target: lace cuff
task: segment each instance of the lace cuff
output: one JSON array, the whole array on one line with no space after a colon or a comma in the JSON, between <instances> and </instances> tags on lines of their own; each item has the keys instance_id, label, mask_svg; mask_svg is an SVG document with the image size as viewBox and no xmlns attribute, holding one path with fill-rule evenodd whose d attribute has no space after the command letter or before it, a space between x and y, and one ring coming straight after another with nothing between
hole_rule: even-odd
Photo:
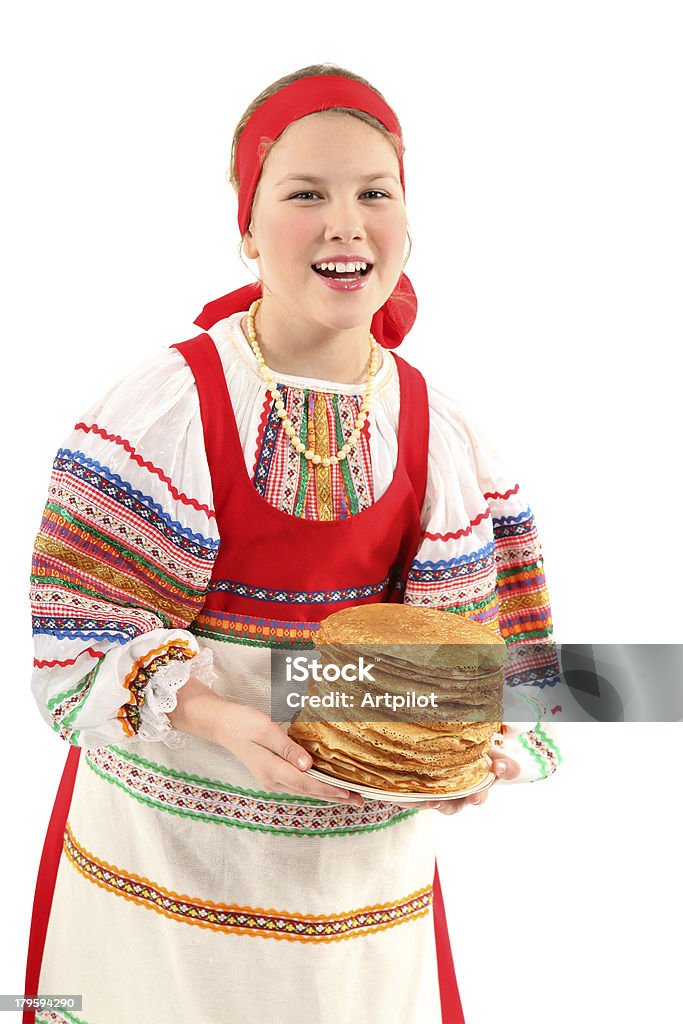
<instances>
[{"instance_id":1,"label":"lace cuff","mask_svg":"<svg viewBox=\"0 0 683 1024\"><path fill-rule=\"evenodd\" d=\"M213 650L203 647L196 656L186 661L171 661L160 666L152 675L145 689L145 698L140 711L140 726L136 737L149 741L161 741L166 745L174 748L184 746L187 738L187 734L173 728L167 715L177 707L177 692L192 675L210 688L217 677L213 666Z\"/></svg>"}]
</instances>

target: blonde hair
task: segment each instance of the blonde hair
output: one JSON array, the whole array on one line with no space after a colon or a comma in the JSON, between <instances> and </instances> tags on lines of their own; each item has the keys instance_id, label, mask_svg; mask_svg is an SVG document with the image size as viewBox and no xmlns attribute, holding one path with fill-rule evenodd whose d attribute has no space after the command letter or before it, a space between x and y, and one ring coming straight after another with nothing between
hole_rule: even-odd
<instances>
[{"instance_id":1,"label":"blonde hair","mask_svg":"<svg viewBox=\"0 0 683 1024\"><path fill-rule=\"evenodd\" d=\"M270 97L291 83L305 77L328 74L343 76L363 84L371 89L387 103L383 95L364 78L335 64L328 63L311 65L284 76L264 89L249 105L239 120L233 136L228 180L238 195L240 184L236 164L236 153L240 138L245 126L256 109ZM341 107L331 107L329 111L342 113L355 117L379 131L392 145L400 161L405 151L401 137L391 132L371 114L353 108ZM274 142L264 139L260 155L263 160ZM408 230L409 249L404 261L404 268L412 249L412 240ZM242 260L242 238L237 249Z\"/></svg>"}]
</instances>

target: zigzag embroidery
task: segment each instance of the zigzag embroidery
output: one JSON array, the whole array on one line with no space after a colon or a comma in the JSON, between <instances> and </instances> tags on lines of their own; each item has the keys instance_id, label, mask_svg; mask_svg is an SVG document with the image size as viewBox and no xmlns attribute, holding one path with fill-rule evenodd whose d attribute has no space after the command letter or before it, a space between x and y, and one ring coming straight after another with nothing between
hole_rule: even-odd
<instances>
[{"instance_id":1,"label":"zigzag embroidery","mask_svg":"<svg viewBox=\"0 0 683 1024\"><path fill-rule=\"evenodd\" d=\"M464 564L475 561L492 553L495 548L495 542L491 542L484 547L472 553L466 554L449 559L442 559L438 561L418 561L416 558L411 565L411 572L413 569L420 570L430 568L450 567L456 565Z\"/></svg>"},{"instance_id":2,"label":"zigzag embroidery","mask_svg":"<svg viewBox=\"0 0 683 1024\"><path fill-rule=\"evenodd\" d=\"M172 519L162 506L154 501L152 497L132 488L128 482L96 460L89 457L82 452L59 448L57 452L55 463L59 457L68 457L80 464L96 468L105 477L116 484L136 499L145 504L158 514L164 521L178 533L213 550L219 550L220 542L203 536L199 533L194 533L191 529Z\"/></svg>"},{"instance_id":3,"label":"zigzag embroidery","mask_svg":"<svg viewBox=\"0 0 683 1024\"><path fill-rule=\"evenodd\" d=\"M232 580L211 580L207 591L235 593L242 597L253 598L257 600L286 603L299 605L304 604L325 604L346 601L375 595L382 592L391 578L391 574L377 584L359 585L355 587L324 591L287 591L255 586Z\"/></svg>"},{"instance_id":4,"label":"zigzag embroidery","mask_svg":"<svg viewBox=\"0 0 683 1024\"><path fill-rule=\"evenodd\" d=\"M116 635L107 633L84 632L65 630L41 628L37 625L32 630L33 635L49 635L59 639L91 640L94 641L125 644L135 637L142 634L138 632L131 634Z\"/></svg>"},{"instance_id":5,"label":"zigzag embroidery","mask_svg":"<svg viewBox=\"0 0 683 1024\"><path fill-rule=\"evenodd\" d=\"M51 668L57 666L64 667L75 664L78 659L84 654L88 654L97 659L103 658L105 654L90 648L85 648L74 658L66 660L56 660L49 661L34 659L32 664L37 668Z\"/></svg>"},{"instance_id":6,"label":"zigzag embroidery","mask_svg":"<svg viewBox=\"0 0 683 1024\"><path fill-rule=\"evenodd\" d=\"M483 495L486 500L491 499L506 500L514 494L518 492L519 488L519 484L517 483L509 490L504 493L496 492L498 491L491 492L487 492Z\"/></svg>"},{"instance_id":7,"label":"zigzag embroidery","mask_svg":"<svg viewBox=\"0 0 683 1024\"><path fill-rule=\"evenodd\" d=\"M272 401L266 388L261 416L257 433L252 477L256 477L260 451L264 436L266 427L271 411ZM286 395L283 399L286 405ZM281 393L285 389L279 388Z\"/></svg>"},{"instance_id":8,"label":"zigzag embroidery","mask_svg":"<svg viewBox=\"0 0 683 1024\"><path fill-rule=\"evenodd\" d=\"M474 518L467 527L454 532L449 532L444 534L425 531L422 533L422 537L429 540L440 540L444 541L458 539L471 533L472 527L477 525L490 516L490 509L487 509Z\"/></svg>"},{"instance_id":9,"label":"zigzag embroidery","mask_svg":"<svg viewBox=\"0 0 683 1024\"><path fill-rule=\"evenodd\" d=\"M492 519L494 526L499 525L503 525L507 523L518 523L522 521L533 517L530 507L528 506L526 510L515 515L504 516Z\"/></svg>"},{"instance_id":10,"label":"zigzag embroidery","mask_svg":"<svg viewBox=\"0 0 683 1024\"><path fill-rule=\"evenodd\" d=\"M265 499L267 490L269 470L276 444L277 438L279 421L274 404L266 417L263 434L258 441L257 459L255 464L253 485L259 494ZM287 389L281 385L278 389L286 406L287 400Z\"/></svg>"},{"instance_id":11,"label":"zigzag embroidery","mask_svg":"<svg viewBox=\"0 0 683 1024\"><path fill-rule=\"evenodd\" d=\"M76 869L88 880L110 893L115 894L176 921L206 927L222 934L241 934L292 941L337 942L360 935L370 935L427 915L433 900L433 887L429 885L387 903L368 905L340 911L332 915L300 913L268 907L241 906L214 902L198 896L175 892L144 876L133 874L96 856L75 840L68 820L64 832L64 852Z\"/></svg>"},{"instance_id":12,"label":"zigzag embroidery","mask_svg":"<svg viewBox=\"0 0 683 1024\"><path fill-rule=\"evenodd\" d=\"M209 518L215 519L216 515L214 510L183 493L179 492L170 479L164 474L162 470L140 456L129 442L118 435L110 434L96 424L88 425L80 421L75 425L74 430L82 430L87 433L91 431L97 433L106 440L112 441L122 446L136 463L159 477L159 479L167 485L172 496L177 500L207 514Z\"/></svg>"}]
</instances>

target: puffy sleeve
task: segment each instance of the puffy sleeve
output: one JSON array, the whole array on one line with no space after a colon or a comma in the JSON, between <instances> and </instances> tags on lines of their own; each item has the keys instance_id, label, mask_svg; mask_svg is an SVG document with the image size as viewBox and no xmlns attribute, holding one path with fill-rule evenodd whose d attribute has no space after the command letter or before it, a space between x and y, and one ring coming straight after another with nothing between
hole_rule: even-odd
<instances>
[{"instance_id":1,"label":"puffy sleeve","mask_svg":"<svg viewBox=\"0 0 683 1024\"><path fill-rule=\"evenodd\" d=\"M505 722L491 745L520 763L521 775L513 782L533 782L550 776L562 761L552 716L552 688L560 678L542 550L533 513L523 496L517 481L509 474L491 442L454 399L429 382L430 428L427 489L422 512L422 540L407 579L404 603L443 609L491 625L506 642L508 659L505 675L507 709L514 708L514 721Z\"/></svg>"},{"instance_id":2,"label":"puffy sleeve","mask_svg":"<svg viewBox=\"0 0 683 1024\"><path fill-rule=\"evenodd\" d=\"M33 549L30 592L35 662L30 686L42 717L60 737L72 745L87 747L130 744L138 739L160 740L171 746L184 745L185 735L171 728L167 714L176 707L178 690L192 674L211 687L213 678L211 650L200 647L188 628L204 603L219 543L196 388L192 372L179 351L170 347L155 354L123 378L83 414L56 453L40 527Z\"/></svg>"}]
</instances>

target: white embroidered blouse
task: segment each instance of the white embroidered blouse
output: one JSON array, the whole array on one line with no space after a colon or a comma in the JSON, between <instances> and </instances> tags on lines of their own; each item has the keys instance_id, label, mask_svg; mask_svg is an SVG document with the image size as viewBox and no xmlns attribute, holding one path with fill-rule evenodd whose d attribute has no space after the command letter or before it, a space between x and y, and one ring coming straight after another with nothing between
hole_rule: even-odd
<instances>
[{"instance_id":1,"label":"white embroidered blouse","mask_svg":"<svg viewBox=\"0 0 683 1024\"><path fill-rule=\"evenodd\" d=\"M211 653L188 628L202 606L219 543L196 387L187 363L175 348L157 351L121 379L84 413L56 454L41 528L35 542L31 592L35 645L32 690L43 718L65 741L85 747L104 746L137 738L181 745L186 737L172 728L167 717L190 674L212 685ZM558 678L541 548L532 512L491 444L447 393L428 380L430 419L427 490L422 512L423 539L409 575L405 603L451 610L494 625L516 656L506 680L521 706L529 708L527 721L507 723L492 743L522 765L519 781L536 781L553 773L562 761L549 712L548 695ZM267 500L294 515L325 519L353 515L383 495L396 467L400 392L397 365L387 349L377 370L368 441L364 433L345 466L331 467L330 487L321 488L283 432L240 322L244 313L235 313L210 329L222 360L247 467L254 485ZM362 386L275 373L294 427L313 439L316 450L349 435L362 398Z\"/></svg>"}]
</instances>

